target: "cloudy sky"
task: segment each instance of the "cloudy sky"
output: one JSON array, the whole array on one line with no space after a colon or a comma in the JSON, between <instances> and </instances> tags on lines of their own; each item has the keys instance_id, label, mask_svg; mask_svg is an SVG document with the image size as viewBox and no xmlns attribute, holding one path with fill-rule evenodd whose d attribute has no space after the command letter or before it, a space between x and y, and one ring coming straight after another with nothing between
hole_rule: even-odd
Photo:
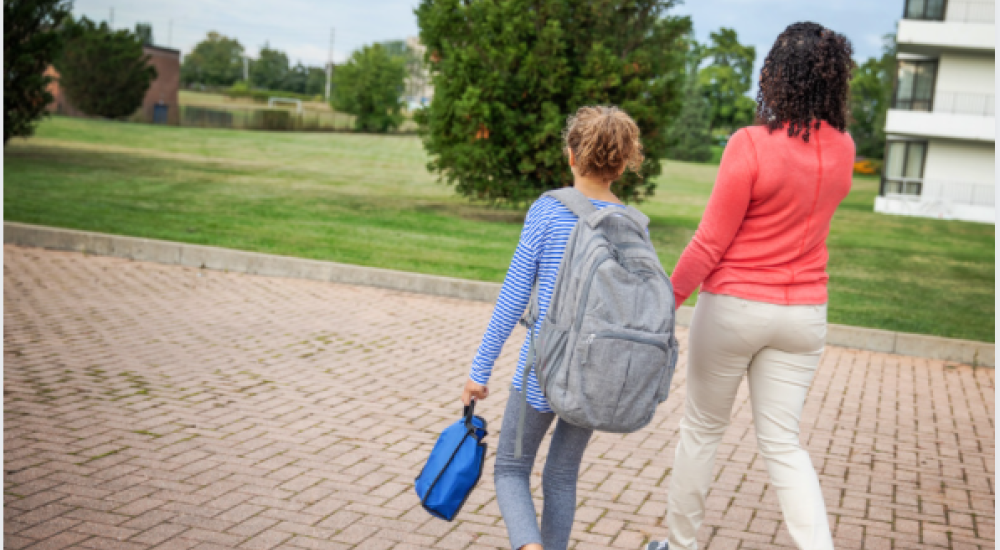
<instances>
[{"instance_id":1,"label":"cloudy sky","mask_svg":"<svg viewBox=\"0 0 1000 550\"><path fill-rule=\"evenodd\" d=\"M136 22L152 23L156 44L177 48L186 53L211 30L239 39L253 57L265 42L287 53L293 63L300 60L307 65L323 65L327 60L331 27L335 28L334 61L341 62L356 48L367 43L403 38L419 34L413 10L419 0L170 0L159 2L144 0L75 0L73 13L100 21L109 19L113 11L113 27L133 27ZM706 41L710 32L724 26L735 28L741 41L757 47L757 69L777 34L790 23L811 20L845 34L853 43L857 60L880 54L882 35L894 32L905 0L690 0L676 9L677 14L691 15L698 39Z\"/></svg>"}]
</instances>

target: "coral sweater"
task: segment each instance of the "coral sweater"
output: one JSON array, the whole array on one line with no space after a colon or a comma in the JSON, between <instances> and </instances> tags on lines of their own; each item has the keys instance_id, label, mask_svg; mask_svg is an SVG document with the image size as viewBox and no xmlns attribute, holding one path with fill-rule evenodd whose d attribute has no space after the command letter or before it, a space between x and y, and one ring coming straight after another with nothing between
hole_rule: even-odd
<instances>
[{"instance_id":1,"label":"coral sweater","mask_svg":"<svg viewBox=\"0 0 1000 550\"><path fill-rule=\"evenodd\" d=\"M765 125L742 128L732 136L724 152L715 185L703 217L693 239L682 254L671 277L678 307L701 285L703 291L776 304L823 304L827 302L827 239L832 215L850 190L855 148L852 138L823 122L819 130L812 128L808 143L800 136L791 138L783 128L769 133Z\"/></svg>"}]
</instances>

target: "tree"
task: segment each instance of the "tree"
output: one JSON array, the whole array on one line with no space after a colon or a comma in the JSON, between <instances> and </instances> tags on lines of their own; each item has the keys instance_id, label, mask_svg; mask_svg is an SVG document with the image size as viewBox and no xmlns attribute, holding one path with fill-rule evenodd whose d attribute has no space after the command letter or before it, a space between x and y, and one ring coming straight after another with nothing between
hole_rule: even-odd
<instances>
[{"instance_id":1,"label":"tree","mask_svg":"<svg viewBox=\"0 0 1000 550\"><path fill-rule=\"evenodd\" d=\"M135 33L145 46L154 46L152 25L148 23L136 23L135 28Z\"/></svg>"},{"instance_id":2,"label":"tree","mask_svg":"<svg viewBox=\"0 0 1000 550\"><path fill-rule=\"evenodd\" d=\"M710 33L710 42L704 50L705 56L710 60L710 64L699 71L700 85L711 106L711 128L725 128L730 131L753 122L755 109L755 101L745 95L751 88L753 66L756 56L754 47L740 44L735 30L722 27L718 32Z\"/></svg>"},{"instance_id":3,"label":"tree","mask_svg":"<svg viewBox=\"0 0 1000 550\"><path fill-rule=\"evenodd\" d=\"M250 81L254 87L272 90L282 90L289 75L289 63L287 55L282 51L270 48L270 44L266 43L261 49L257 59L251 62L250 71Z\"/></svg>"},{"instance_id":4,"label":"tree","mask_svg":"<svg viewBox=\"0 0 1000 550\"><path fill-rule=\"evenodd\" d=\"M684 101L680 113L670 126L667 137L669 146L665 155L671 159L696 162L706 162L712 158L710 125L710 107L699 86L697 67L697 62L688 66L688 75L685 85ZM694 41L692 48L697 54L698 44Z\"/></svg>"},{"instance_id":5,"label":"tree","mask_svg":"<svg viewBox=\"0 0 1000 550\"><path fill-rule=\"evenodd\" d=\"M326 72L323 68L317 67L308 67L308 72L306 80L305 93L309 95L321 95L325 94L326 88Z\"/></svg>"},{"instance_id":6,"label":"tree","mask_svg":"<svg viewBox=\"0 0 1000 550\"><path fill-rule=\"evenodd\" d=\"M850 112L849 131L855 142L858 156L883 159L885 147L885 131L886 113L892 99L894 75L896 69L895 46L895 36L890 34L884 37L883 54L878 58L871 58L855 68L850 87Z\"/></svg>"},{"instance_id":7,"label":"tree","mask_svg":"<svg viewBox=\"0 0 1000 550\"><path fill-rule=\"evenodd\" d=\"M13 136L26 137L32 135L36 122L43 116L45 108L52 102L53 97L46 89L52 78L43 74L58 54L62 44L62 35L56 30L70 15L70 5L60 0L4 0L4 79L3 100L4 104L3 135L4 145Z\"/></svg>"},{"instance_id":8,"label":"tree","mask_svg":"<svg viewBox=\"0 0 1000 550\"><path fill-rule=\"evenodd\" d=\"M232 86L235 82L243 79L243 63L244 49L238 40L229 38L213 31L208 33L206 39L198 43L191 53L187 54L184 58L181 70L181 82L186 85L199 84L210 86Z\"/></svg>"},{"instance_id":9,"label":"tree","mask_svg":"<svg viewBox=\"0 0 1000 550\"><path fill-rule=\"evenodd\" d=\"M416 10L422 43L427 47L436 92L430 106L419 112L418 120L423 123L425 148L431 157L428 167L465 197L497 203L525 203L546 190L572 184L572 176L564 157L562 133L567 117L583 105L614 104L628 112L640 127L646 159L638 175L627 173L614 184L613 191L624 200L640 200L652 194L655 186L651 178L661 172L660 160L666 150L666 125L680 108L685 47L683 37L690 29L690 18L669 15L675 0L596 0L589 2L566 2L559 0L511 0L504 2L465 2L458 0L424 0Z\"/></svg>"},{"instance_id":10,"label":"tree","mask_svg":"<svg viewBox=\"0 0 1000 550\"><path fill-rule=\"evenodd\" d=\"M332 102L334 109L356 115L355 129L374 132L385 132L398 127L403 122L401 97L405 74L405 60L399 56L392 56L383 45L377 43L355 51L347 63L337 67L333 81L334 88Z\"/></svg>"},{"instance_id":11,"label":"tree","mask_svg":"<svg viewBox=\"0 0 1000 550\"><path fill-rule=\"evenodd\" d=\"M305 94L309 73L309 69L300 62L289 69L285 76L284 80L278 89L299 94Z\"/></svg>"},{"instance_id":12,"label":"tree","mask_svg":"<svg viewBox=\"0 0 1000 550\"><path fill-rule=\"evenodd\" d=\"M139 108L152 80L156 78L156 69L148 63L150 58L144 54L141 38L127 30L112 31L104 21L99 26L85 17L66 26L67 45L55 64L60 75L60 85L72 104L86 114L111 118L121 118L132 114Z\"/></svg>"}]
</instances>

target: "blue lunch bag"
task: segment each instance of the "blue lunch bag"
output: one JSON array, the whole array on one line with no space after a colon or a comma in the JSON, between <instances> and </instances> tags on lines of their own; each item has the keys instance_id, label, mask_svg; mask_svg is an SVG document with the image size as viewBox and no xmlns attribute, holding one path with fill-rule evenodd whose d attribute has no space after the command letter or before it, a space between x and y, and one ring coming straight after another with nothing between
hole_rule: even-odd
<instances>
[{"instance_id":1,"label":"blue lunch bag","mask_svg":"<svg viewBox=\"0 0 1000 550\"><path fill-rule=\"evenodd\" d=\"M423 507L434 516L451 522L462 507L481 477L484 466L487 446L483 440L487 434L486 422L482 417L473 415L475 400L470 405L464 408L464 417L445 429L435 444L426 464L415 481L415 488Z\"/></svg>"}]
</instances>

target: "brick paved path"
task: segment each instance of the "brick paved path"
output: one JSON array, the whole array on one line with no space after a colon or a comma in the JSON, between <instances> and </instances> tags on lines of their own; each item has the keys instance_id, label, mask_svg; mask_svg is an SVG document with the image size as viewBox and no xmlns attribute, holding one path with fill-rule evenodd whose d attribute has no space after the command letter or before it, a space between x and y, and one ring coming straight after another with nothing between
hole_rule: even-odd
<instances>
[{"instance_id":1,"label":"brick paved path","mask_svg":"<svg viewBox=\"0 0 1000 550\"><path fill-rule=\"evenodd\" d=\"M160 548L505 548L506 540L489 474L454 524L433 519L420 509L411 484L440 428L456 419L458 392L491 309L485 304L307 281L264 278L4 246L4 428L5 548ZM802 435L819 470L838 548L994 548L994 372L900 356L829 348L807 404ZM588 449L580 483L575 549L636 548L650 535L662 536L666 494L685 380L677 375L673 394L649 429L628 436L598 435ZM755 444L745 389L720 454L703 539L712 548L787 548L790 542ZM508 345L482 412L495 432L507 393L516 345Z\"/></svg>"}]
</instances>

